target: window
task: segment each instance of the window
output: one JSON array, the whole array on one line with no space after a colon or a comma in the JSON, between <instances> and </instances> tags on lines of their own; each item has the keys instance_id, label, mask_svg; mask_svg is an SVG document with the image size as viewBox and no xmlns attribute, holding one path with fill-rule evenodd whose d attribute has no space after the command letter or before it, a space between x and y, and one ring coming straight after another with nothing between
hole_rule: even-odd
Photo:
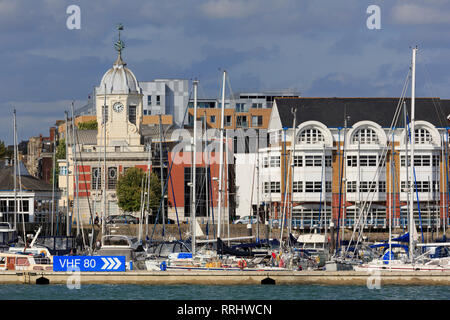
<instances>
[{"instance_id":1,"label":"window","mask_svg":"<svg viewBox=\"0 0 450 320\"><path fill-rule=\"evenodd\" d=\"M414 158L414 166L420 167L423 166L430 166L431 164L431 156L429 155L415 155ZM439 156L433 155L433 165L437 165L436 166L439 164ZM402 155L401 158L401 166L405 166L405 162L406 156ZM408 155L408 159L411 159L410 155L409 157ZM407 164L410 165L410 163Z\"/></svg>"},{"instance_id":2,"label":"window","mask_svg":"<svg viewBox=\"0 0 450 320\"><path fill-rule=\"evenodd\" d=\"M228 115L226 116L225 117L225 122L224 126L232 126L232 116Z\"/></svg>"},{"instance_id":3,"label":"window","mask_svg":"<svg viewBox=\"0 0 450 320\"><path fill-rule=\"evenodd\" d=\"M108 106L102 106L102 116L103 122L101 123L107 123L108 121Z\"/></svg>"},{"instance_id":4,"label":"window","mask_svg":"<svg viewBox=\"0 0 450 320\"><path fill-rule=\"evenodd\" d=\"M0 200L0 212L5 213L7 212L7 201L5 200Z\"/></svg>"},{"instance_id":5,"label":"window","mask_svg":"<svg viewBox=\"0 0 450 320\"><path fill-rule=\"evenodd\" d=\"M378 144L379 142L378 136L374 130L369 128L365 128L359 130L354 134L352 142L354 143L367 144Z\"/></svg>"},{"instance_id":6,"label":"window","mask_svg":"<svg viewBox=\"0 0 450 320\"><path fill-rule=\"evenodd\" d=\"M262 108L262 103L253 103L252 106L252 108Z\"/></svg>"},{"instance_id":7,"label":"window","mask_svg":"<svg viewBox=\"0 0 450 320\"><path fill-rule=\"evenodd\" d=\"M152 105L152 97L153 96L149 95L147 97L147 105L150 106Z\"/></svg>"},{"instance_id":8,"label":"window","mask_svg":"<svg viewBox=\"0 0 450 320\"><path fill-rule=\"evenodd\" d=\"M255 127L259 127L263 125L263 116L252 116L252 126Z\"/></svg>"},{"instance_id":9,"label":"window","mask_svg":"<svg viewBox=\"0 0 450 320\"><path fill-rule=\"evenodd\" d=\"M92 167L91 182L91 189L93 190L97 189L101 189L102 187L101 168L98 168L94 167L93 169Z\"/></svg>"},{"instance_id":10,"label":"window","mask_svg":"<svg viewBox=\"0 0 450 320\"><path fill-rule=\"evenodd\" d=\"M361 181L360 184L360 192L369 192L370 183L367 181Z\"/></svg>"},{"instance_id":11,"label":"window","mask_svg":"<svg viewBox=\"0 0 450 320\"><path fill-rule=\"evenodd\" d=\"M378 192L383 193L387 192L386 191L386 181L379 181L378 184Z\"/></svg>"},{"instance_id":12,"label":"window","mask_svg":"<svg viewBox=\"0 0 450 320\"><path fill-rule=\"evenodd\" d=\"M281 185L279 181L273 181L269 182L264 182L264 192L267 193L280 193L281 191Z\"/></svg>"},{"instance_id":13,"label":"window","mask_svg":"<svg viewBox=\"0 0 450 320\"><path fill-rule=\"evenodd\" d=\"M130 104L129 109L129 114L128 112L129 122L135 124L136 124L136 106L131 106Z\"/></svg>"},{"instance_id":14,"label":"window","mask_svg":"<svg viewBox=\"0 0 450 320\"><path fill-rule=\"evenodd\" d=\"M417 193L418 192L430 192L430 182L428 181L418 181L415 183L415 187L417 188ZM401 188L403 192L407 192L408 191L407 188L406 181L401 181ZM415 192L416 190L416 189L414 189Z\"/></svg>"},{"instance_id":15,"label":"window","mask_svg":"<svg viewBox=\"0 0 450 320\"><path fill-rule=\"evenodd\" d=\"M346 188L348 193L356 192L357 187L356 185L356 181L347 181L347 186Z\"/></svg>"},{"instance_id":16,"label":"window","mask_svg":"<svg viewBox=\"0 0 450 320\"><path fill-rule=\"evenodd\" d=\"M326 181L325 184L325 188L326 192L332 192L332 182L330 181Z\"/></svg>"},{"instance_id":17,"label":"window","mask_svg":"<svg viewBox=\"0 0 450 320\"><path fill-rule=\"evenodd\" d=\"M318 167L322 166L322 156L319 155L315 156L307 156L309 155L305 156L305 166L310 167L308 166Z\"/></svg>"},{"instance_id":18,"label":"window","mask_svg":"<svg viewBox=\"0 0 450 320\"><path fill-rule=\"evenodd\" d=\"M242 127L247 128L248 126L247 120L247 116L242 116L240 115L236 117L237 122L236 125L238 127Z\"/></svg>"},{"instance_id":19,"label":"window","mask_svg":"<svg viewBox=\"0 0 450 320\"><path fill-rule=\"evenodd\" d=\"M215 123L216 121L216 117L217 116L214 115L210 116L210 121L211 123Z\"/></svg>"},{"instance_id":20,"label":"window","mask_svg":"<svg viewBox=\"0 0 450 320\"><path fill-rule=\"evenodd\" d=\"M301 181L294 181L293 184L293 192L295 193L299 193L303 192L303 182Z\"/></svg>"},{"instance_id":21,"label":"window","mask_svg":"<svg viewBox=\"0 0 450 320\"><path fill-rule=\"evenodd\" d=\"M360 166L377 166L377 156L373 155L361 155L360 158Z\"/></svg>"},{"instance_id":22,"label":"window","mask_svg":"<svg viewBox=\"0 0 450 320\"><path fill-rule=\"evenodd\" d=\"M306 181L305 184L305 192L311 192L315 193L317 192L321 192L322 188L321 187L321 181Z\"/></svg>"},{"instance_id":23,"label":"window","mask_svg":"<svg viewBox=\"0 0 450 320\"><path fill-rule=\"evenodd\" d=\"M159 106L160 106L160 101L161 103L160 99L161 101L160 96L161 95L157 95L156 98L156 105Z\"/></svg>"},{"instance_id":24,"label":"window","mask_svg":"<svg viewBox=\"0 0 450 320\"><path fill-rule=\"evenodd\" d=\"M116 189L117 181L117 167L109 167L108 170L108 189Z\"/></svg>"},{"instance_id":25,"label":"window","mask_svg":"<svg viewBox=\"0 0 450 320\"><path fill-rule=\"evenodd\" d=\"M350 167L357 167L357 156L355 155L353 156L347 156L347 166Z\"/></svg>"},{"instance_id":26,"label":"window","mask_svg":"<svg viewBox=\"0 0 450 320\"><path fill-rule=\"evenodd\" d=\"M67 168L66 166L62 166L60 167L60 171L59 175L63 176L67 175Z\"/></svg>"},{"instance_id":27,"label":"window","mask_svg":"<svg viewBox=\"0 0 450 320\"><path fill-rule=\"evenodd\" d=\"M420 155L416 156L415 154L414 159L414 166L429 166L431 165L431 161L430 156L424 155Z\"/></svg>"},{"instance_id":28,"label":"window","mask_svg":"<svg viewBox=\"0 0 450 320\"><path fill-rule=\"evenodd\" d=\"M320 130L316 129L308 129L304 130L300 133L299 142L305 144L317 144L321 142L324 142L324 138L323 135Z\"/></svg>"},{"instance_id":29,"label":"window","mask_svg":"<svg viewBox=\"0 0 450 320\"><path fill-rule=\"evenodd\" d=\"M406 157L407 156L403 155L399 158L401 159L400 161L400 165L403 167L407 166L406 165ZM411 164L410 161L411 157L409 155L408 158L408 166L412 165Z\"/></svg>"},{"instance_id":30,"label":"window","mask_svg":"<svg viewBox=\"0 0 450 320\"><path fill-rule=\"evenodd\" d=\"M432 138L430 133L428 130L421 128L419 129L415 129L415 143L422 144L428 143L432 143Z\"/></svg>"},{"instance_id":31,"label":"window","mask_svg":"<svg viewBox=\"0 0 450 320\"><path fill-rule=\"evenodd\" d=\"M245 103L236 103L235 108L236 112L245 112Z\"/></svg>"},{"instance_id":32,"label":"window","mask_svg":"<svg viewBox=\"0 0 450 320\"><path fill-rule=\"evenodd\" d=\"M268 168L269 166L269 162L268 158L269 159L268 157L264 157L263 160L263 166L264 168Z\"/></svg>"},{"instance_id":33,"label":"window","mask_svg":"<svg viewBox=\"0 0 450 320\"><path fill-rule=\"evenodd\" d=\"M325 166L327 167L331 167L332 165L332 156L325 156Z\"/></svg>"},{"instance_id":34,"label":"window","mask_svg":"<svg viewBox=\"0 0 450 320\"><path fill-rule=\"evenodd\" d=\"M432 158L432 166L436 167L439 166L440 159L440 155L433 155Z\"/></svg>"},{"instance_id":35,"label":"window","mask_svg":"<svg viewBox=\"0 0 450 320\"><path fill-rule=\"evenodd\" d=\"M302 167L303 165L303 156L295 156L293 157L294 167Z\"/></svg>"},{"instance_id":36,"label":"window","mask_svg":"<svg viewBox=\"0 0 450 320\"><path fill-rule=\"evenodd\" d=\"M280 167L280 156L270 156L270 167Z\"/></svg>"}]
</instances>

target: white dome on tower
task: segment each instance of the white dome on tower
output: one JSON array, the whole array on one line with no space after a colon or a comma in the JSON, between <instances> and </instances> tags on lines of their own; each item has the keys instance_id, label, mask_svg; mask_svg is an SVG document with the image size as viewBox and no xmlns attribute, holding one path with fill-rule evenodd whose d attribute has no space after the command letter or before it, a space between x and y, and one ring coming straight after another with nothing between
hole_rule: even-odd
<instances>
[{"instance_id":1,"label":"white dome on tower","mask_svg":"<svg viewBox=\"0 0 450 320\"><path fill-rule=\"evenodd\" d=\"M119 94L140 93L142 91L135 76L131 70L126 67L126 63L121 59L120 51L118 57L113 66L113 67L106 72L102 78L100 85L98 89L97 93L103 94L105 90L105 84L106 86L106 94Z\"/></svg>"}]
</instances>

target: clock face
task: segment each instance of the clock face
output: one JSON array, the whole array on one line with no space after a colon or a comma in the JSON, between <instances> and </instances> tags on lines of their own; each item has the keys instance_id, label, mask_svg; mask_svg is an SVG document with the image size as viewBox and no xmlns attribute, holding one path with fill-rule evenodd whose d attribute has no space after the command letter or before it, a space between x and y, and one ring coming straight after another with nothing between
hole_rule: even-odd
<instances>
[{"instance_id":1,"label":"clock face","mask_svg":"<svg viewBox=\"0 0 450 320\"><path fill-rule=\"evenodd\" d=\"M113 110L116 112L122 112L124 108L123 104L119 102L115 103L113 106Z\"/></svg>"}]
</instances>

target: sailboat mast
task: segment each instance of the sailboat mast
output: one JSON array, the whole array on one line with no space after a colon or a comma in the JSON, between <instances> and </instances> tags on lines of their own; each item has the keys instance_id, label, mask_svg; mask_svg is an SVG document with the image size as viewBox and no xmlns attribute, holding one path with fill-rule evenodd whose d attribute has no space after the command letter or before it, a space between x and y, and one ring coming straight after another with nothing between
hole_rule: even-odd
<instances>
[{"instance_id":1,"label":"sailboat mast","mask_svg":"<svg viewBox=\"0 0 450 320\"><path fill-rule=\"evenodd\" d=\"M13 115L13 123L14 129L13 127L14 133L14 170L14 230L17 230L17 185L16 181L17 173L17 156L16 147L17 143L16 136L16 111L14 108Z\"/></svg>"},{"instance_id":2,"label":"sailboat mast","mask_svg":"<svg viewBox=\"0 0 450 320\"><path fill-rule=\"evenodd\" d=\"M204 155L205 183L205 191L206 189L205 196L205 201L207 220L209 223L209 214L210 210L209 203L209 188L208 184L209 180L208 169L207 145L207 115L205 110L204 113ZM207 232L207 235L209 239L209 232Z\"/></svg>"},{"instance_id":3,"label":"sailboat mast","mask_svg":"<svg viewBox=\"0 0 450 320\"><path fill-rule=\"evenodd\" d=\"M52 174L52 206L51 227L51 235L54 235L54 226L55 206L55 180L56 152L56 135L54 132L53 143L53 162L52 169L53 167Z\"/></svg>"},{"instance_id":4,"label":"sailboat mast","mask_svg":"<svg viewBox=\"0 0 450 320\"><path fill-rule=\"evenodd\" d=\"M104 88L104 95L103 116L103 120L102 118L103 126L103 136L104 140L103 155L103 176L102 181L103 179L102 189L103 199L102 222L102 236L105 235L106 231L106 211L107 207L106 188L106 145L107 141L106 136L106 126L107 112L108 112L106 104L106 83L105 81ZM97 175L97 177L99 173L98 171Z\"/></svg>"},{"instance_id":5,"label":"sailboat mast","mask_svg":"<svg viewBox=\"0 0 450 320\"><path fill-rule=\"evenodd\" d=\"M294 121L293 119L292 148L291 166L291 184L290 186L291 190L290 209L289 224L288 229L290 234L292 233L292 218L293 212L294 194L294 190L293 185L294 187L295 158L296 138L296 114L297 108L293 108L292 107L291 112L293 115ZM289 237L289 245L290 243L290 236ZM324 162L322 162L323 167L324 166Z\"/></svg>"},{"instance_id":6,"label":"sailboat mast","mask_svg":"<svg viewBox=\"0 0 450 320\"><path fill-rule=\"evenodd\" d=\"M74 164L75 184L76 201L77 211L77 237L80 233L80 225L79 208L78 187L78 168L76 158L76 147L75 132L74 111L74 104L73 101L71 106L72 122L72 139L73 147L72 145Z\"/></svg>"},{"instance_id":7,"label":"sailboat mast","mask_svg":"<svg viewBox=\"0 0 450 320\"><path fill-rule=\"evenodd\" d=\"M196 251L196 159L197 137L197 92L198 80L193 80L194 94L194 108L193 141L193 145L192 143L193 150L192 173L192 195L191 214L192 220L191 218L192 234L192 254L195 255Z\"/></svg>"},{"instance_id":8,"label":"sailboat mast","mask_svg":"<svg viewBox=\"0 0 450 320\"><path fill-rule=\"evenodd\" d=\"M68 124L68 113L69 112L65 111L65 124L66 124L65 128L65 132L66 162L66 236L70 235L69 214L69 166L68 145L68 131L69 133Z\"/></svg>"},{"instance_id":9,"label":"sailboat mast","mask_svg":"<svg viewBox=\"0 0 450 320\"><path fill-rule=\"evenodd\" d=\"M221 107L221 118L220 137L219 144L220 142L219 163L219 180L218 211L218 225L217 238L220 238L221 234L221 222L222 216L221 218L222 208L222 195L223 189L222 191L223 167L223 140L224 120L225 98L225 90L226 72L224 69L223 76L222 92Z\"/></svg>"},{"instance_id":10,"label":"sailboat mast","mask_svg":"<svg viewBox=\"0 0 450 320\"><path fill-rule=\"evenodd\" d=\"M160 179L162 198L162 207L161 205L162 211L162 220L163 228L162 233L164 237L165 229L165 203L164 196L165 190L164 185L163 164L162 142L162 135L163 137L162 128L162 118L160 113L159 116L159 144L160 164Z\"/></svg>"},{"instance_id":11,"label":"sailboat mast","mask_svg":"<svg viewBox=\"0 0 450 320\"><path fill-rule=\"evenodd\" d=\"M413 255L414 253L414 248L413 231L415 227L414 222L414 193L415 189L414 185L415 181L414 176L414 161L415 129L415 69L416 57L417 47L413 48L412 55L412 72L411 95L411 122L410 126L411 134L411 170L410 174L411 178L410 191L410 196L409 219L409 253L411 262L415 261Z\"/></svg>"}]
</instances>

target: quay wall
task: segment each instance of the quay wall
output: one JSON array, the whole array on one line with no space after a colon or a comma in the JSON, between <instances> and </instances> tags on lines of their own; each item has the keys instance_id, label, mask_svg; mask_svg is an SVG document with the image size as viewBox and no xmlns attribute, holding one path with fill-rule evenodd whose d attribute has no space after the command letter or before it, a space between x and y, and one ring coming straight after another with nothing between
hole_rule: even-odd
<instances>
[{"instance_id":1,"label":"quay wall","mask_svg":"<svg viewBox=\"0 0 450 320\"><path fill-rule=\"evenodd\" d=\"M87 284L125 284L158 285L190 284L197 285L259 285L269 278L277 284L296 285L308 285L312 284L329 285L367 285L371 284L388 285L450 285L450 272L422 272L418 271L404 272L386 271L376 274L360 271L268 271L149 271L103 272L83 272L79 273L46 271L45 272L2 271L0 275L0 284L35 284L44 278L51 284L59 284L63 285L74 284L77 280L80 285Z\"/></svg>"}]
</instances>

